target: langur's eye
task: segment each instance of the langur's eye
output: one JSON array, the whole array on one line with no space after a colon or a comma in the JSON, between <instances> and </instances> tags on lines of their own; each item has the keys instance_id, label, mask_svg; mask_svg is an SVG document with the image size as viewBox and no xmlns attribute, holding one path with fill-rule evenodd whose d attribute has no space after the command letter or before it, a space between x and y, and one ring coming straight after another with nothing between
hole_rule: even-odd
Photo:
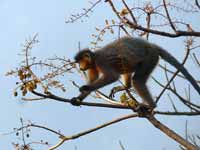
<instances>
[{"instance_id":1,"label":"langur's eye","mask_svg":"<svg viewBox=\"0 0 200 150\"><path fill-rule=\"evenodd\" d=\"M90 58L90 54L89 53L85 53L83 57L88 58Z\"/></svg>"}]
</instances>

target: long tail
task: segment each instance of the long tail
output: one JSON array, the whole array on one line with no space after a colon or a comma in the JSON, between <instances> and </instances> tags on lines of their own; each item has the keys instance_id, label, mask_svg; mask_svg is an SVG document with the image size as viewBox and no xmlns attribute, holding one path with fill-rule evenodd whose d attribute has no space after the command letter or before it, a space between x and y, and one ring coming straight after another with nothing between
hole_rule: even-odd
<instances>
[{"instance_id":1,"label":"long tail","mask_svg":"<svg viewBox=\"0 0 200 150\"><path fill-rule=\"evenodd\" d=\"M165 50L159 47L159 49L158 47L159 53L161 57L162 58L169 63L179 70L186 78L192 85L200 95L200 87L198 85L196 81L188 71L178 62L178 60Z\"/></svg>"}]
</instances>

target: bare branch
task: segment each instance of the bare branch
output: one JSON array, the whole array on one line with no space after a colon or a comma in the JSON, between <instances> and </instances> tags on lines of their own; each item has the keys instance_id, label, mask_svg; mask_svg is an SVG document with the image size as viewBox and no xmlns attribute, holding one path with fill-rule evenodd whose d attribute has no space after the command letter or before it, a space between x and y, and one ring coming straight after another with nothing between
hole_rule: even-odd
<instances>
[{"instance_id":1,"label":"bare branch","mask_svg":"<svg viewBox=\"0 0 200 150\"><path fill-rule=\"evenodd\" d=\"M198 112L179 112L181 111L177 112L167 112L155 111L155 114L162 115L167 115L174 116L172 115L177 116L199 116L200 115L200 111Z\"/></svg>"},{"instance_id":2,"label":"bare branch","mask_svg":"<svg viewBox=\"0 0 200 150\"><path fill-rule=\"evenodd\" d=\"M129 25L130 28L136 29L147 32L158 35L163 36L174 38L182 36L193 36L200 37L200 32L191 31L187 31L177 30L175 34L167 32L157 30L145 28L145 27L138 25L136 25L136 24L132 22L128 19L124 17L122 20L123 22L124 23L128 25Z\"/></svg>"},{"instance_id":3,"label":"bare branch","mask_svg":"<svg viewBox=\"0 0 200 150\"><path fill-rule=\"evenodd\" d=\"M49 149L49 150L53 150L59 147L60 146L66 141L78 138L87 134L94 132L98 130L106 127L115 123L117 123L124 120L136 117L139 115L136 114L132 114L128 115L118 118L106 123L91 129L80 132L78 134L70 135L72 136L67 136L63 137L62 135L61 139L62 139L59 143L54 146L50 148Z\"/></svg>"},{"instance_id":4,"label":"bare branch","mask_svg":"<svg viewBox=\"0 0 200 150\"><path fill-rule=\"evenodd\" d=\"M160 122L153 116L149 116L147 119L157 128L167 135L168 136L176 141L180 144L184 146L186 148L190 150L197 150L198 147L197 147L186 140L184 139L172 130L170 129L166 126Z\"/></svg>"}]
</instances>

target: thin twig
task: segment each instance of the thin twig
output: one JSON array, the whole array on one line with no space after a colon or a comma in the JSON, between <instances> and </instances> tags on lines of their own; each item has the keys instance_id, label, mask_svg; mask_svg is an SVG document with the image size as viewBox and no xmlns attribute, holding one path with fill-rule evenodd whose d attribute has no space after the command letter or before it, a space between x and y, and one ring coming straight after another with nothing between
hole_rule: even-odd
<instances>
[{"instance_id":1,"label":"thin twig","mask_svg":"<svg viewBox=\"0 0 200 150\"><path fill-rule=\"evenodd\" d=\"M54 130L44 126L31 123L30 124L23 126L17 129L17 131L23 130L23 129L31 127L40 128L51 132L61 137L64 137L64 135L59 132L58 132Z\"/></svg>"},{"instance_id":2,"label":"thin twig","mask_svg":"<svg viewBox=\"0 0 200 150\"><path fill-rule=\"evenodd\" d=\"M169 73L173 74L176 73L172 71L165 67L160 64L158 66ZM177 76L183 79L186 79L183 75L179 74L177 74ZM200 81L198 80L195 81L200 84Z\"/></svg>"},{"instance_id":3,"label":"thin twig","mask_svg":"<svg viewBox=\"0 0 200 150\"><path fill-rule=\"evenodd\" d=\"M93 12L92 11L97 4L101 2L101 0L96 1L95 3L93 3L91 7L87 9L84 9L84 12L80 14L76 15L71 15L73 16L69 19L71 20L66 20L65 23L73 23L78 20L79 20L83 17L88 15L89 12Z\"/></svg>"},{"instance_id":4,"label":"thin twig","mask_svg":"<svg viewBox=\"0 0 200 150\"><path fill-rule=\"evenodd\" d=\"M174 31L176 34L176 28L173 23L170 16L167 8L166 2L167 1L163 0L163 4L167 17L171 27Z\"/></svg>"},{"instance_id":5,"label":"thin twig","mask_svg":"<svg viewBox=\"0 0 200 150\"><path fill-rule=\"evenodd\" d=\"M24 128L21 129L22 135L22 139L24 147L26 144L25 139L24 135L25 137L24 132ZM23 123L23 119L21 117L20 120L22 127L24 126Z\"/></svg>"},{"instance_id":6,"label":"thin twig","mask_svg":"<svg viewBox=\"0 0 200 150\"><path fill-rule=\"evenodd\" d=\"M200 62L195 53L193 53L193 57L195 61L198 66L199 68L200 66Z\"/></svg>"},{"instance_id":7,"label":"thin twig","mask_svg":"<svg viewBox=\"0 0 200 150\"><path fill-rule=\"evenodd\" d=\"M126 0L122 0L123 3L126 8L131 16L131 17L133 20L133 22L137 24L137 21L133 14L133 13L128 6L125 1Z\"/></svg>"}]
</instances>

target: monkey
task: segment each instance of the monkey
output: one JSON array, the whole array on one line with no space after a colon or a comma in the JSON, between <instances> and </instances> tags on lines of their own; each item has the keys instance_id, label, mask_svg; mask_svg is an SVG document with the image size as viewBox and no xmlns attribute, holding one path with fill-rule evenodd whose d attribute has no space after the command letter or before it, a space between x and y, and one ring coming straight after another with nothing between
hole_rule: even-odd
<instances>
[{"instance_id":1,"label":"monkey","mask_svg":"<svg viewBox=\"0 0 200 150\"><path fill-rule=\"evenodd\" d=\"M156 66L158 62L160 57L179 70L193 86L200 95L200 88L195 80L191 75L179 62L179 61L164 49L157 45L141 38L135 38L126 36L116 40L105 46L95 51L94 52L87 48L80 51L76 54L74 58L76 63L78 63L81 71L86 71L89 80L87 84L79 88L80 92L81 92L79 96L71 99L71 103L74 105L80 105L80 102L86 97L93 91L103 87L112 83L116 81L122 76L124 86L121 86L113 88L110 95L112 97L114 93L122 90L131 88L131 84L135 90L142 99L144 101L141 104L150 109L155 109L156 105L146 84L147 81L150 75Z\"/></svg>"}]
</instances>

